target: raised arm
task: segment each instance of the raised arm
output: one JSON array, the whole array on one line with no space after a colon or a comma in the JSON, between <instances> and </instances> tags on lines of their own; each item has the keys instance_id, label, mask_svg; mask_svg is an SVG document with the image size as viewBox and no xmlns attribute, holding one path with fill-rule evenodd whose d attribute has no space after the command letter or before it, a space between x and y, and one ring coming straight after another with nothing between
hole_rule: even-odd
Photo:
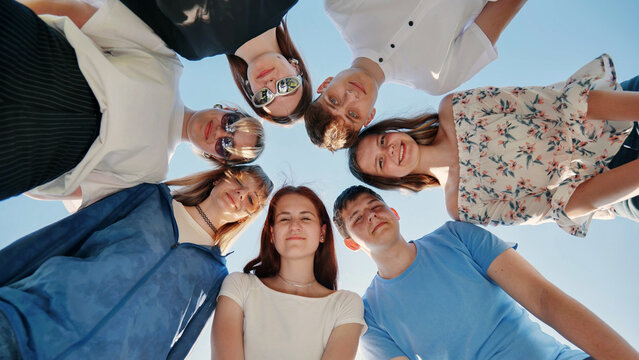
<instances>
[{"instance_id":1,"label":"raised arm","mask_svg":"<svg viewBox=\"0 0 639 360\"><path fill-rule=\"evenodd\" d=\"M233 300L226 296L220 296L218 302L214 317L211 336L212 352L212 360L244 360L243 345L243 326L244 318L243 311L239 305Z\"/></svg>"},{"instance_id":2,"label":"raised arm","mask_svg":"<svg viewBox=\"0 0 639 360\"><path fill-rule=\"evenodd\" d=\"M523 6L526 0L497 0L499 1L487 3L483 9L475 20L475 24L482 30L494 46L503 31L510 22Z\"/></svg>"},{"instance_id":3,"label":"raised arm","mask_svg":"<svg viewBox=\"0 0 639 360\"><path fill-rule=\"evenodd\" d=\"M359 338L362 331L362 325L355 323L341 325L333 329L323 353L322 360L336 359L337 360L351 360L355 358L359 341Z\"/></svg>"},{"instance_id":4,"label":"raised arm","mask_svg":"<svg viewBox=\"0 0 639 360\"><path fill-rule=\"evenodd\" d=\"M591 356L599 360L612 359L639 359L639 353L630 346L624 339L605 323L580 303L573 299L547 280L539 273L524 259L512 249L508 249L501 254L492 262L487 271L488 276L492 279L515 300L538 318L553 328L566 338Z\"/></svg>"},{"instance_id":5,"label":"raised arm","mask_svg":"<svg viewBox=\"0 0 639 360\"><path fill-rule=\"evenodd\" d=\"M39 15L48 14L62 16L66 16L75 23L78 28L82 27L97 10L95 7L80 0L18 0L19 2L28 7L34 12Z\"/></svg>"},{"instance_id":6,"label":"raised arm","mask_svg":"<svg viewBox=\"0 0 639 360\"><path fill-rule=\"evenodd\" d=\"M619 202L633 197L639 195L639 160L635 160L593 177L581 183L576 189L566 205L565 210L567 216L573 219L580 216L586 215L599 209L607 207Z\"/></svg>"}]
</instances>

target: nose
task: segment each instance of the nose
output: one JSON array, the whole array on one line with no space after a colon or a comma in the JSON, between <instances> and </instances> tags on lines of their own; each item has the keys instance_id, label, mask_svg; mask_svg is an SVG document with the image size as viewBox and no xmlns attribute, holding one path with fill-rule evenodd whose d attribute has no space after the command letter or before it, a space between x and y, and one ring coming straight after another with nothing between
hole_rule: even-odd
<instances>
[{"instance_id":1,"label":"nose","mask_svg":"<svg viewBox=\"0 0 639 360\"><path fill-rule=\"evenodd\" d=\"M387 146L386 150L389 156L392 158L394 157L394 154L396 150L396 146L393 144Z\"/></svg>"},{"instance_id":2,"label":"nose","mask_svg":"<svg viewBox=\"0 0 639 360\"><path fill-rule=\"evenodd\" d=\"M368 222L371 223L374 217L375 219L376 217L376 213L370 210L366 210L369 212L365 215L367 215Z\"/></svg>"},{"instance_id":3,"label":"nose","mask_svg":"<svg viewBox=\"0 0 639 360\"><path fill-rule=\"evenodd\" d=\"M231 136L232 135L225 130L222 126L219 126L216 130L215 136L213 140L216 141L220 138Z\"/></svg>"}]
</instances>

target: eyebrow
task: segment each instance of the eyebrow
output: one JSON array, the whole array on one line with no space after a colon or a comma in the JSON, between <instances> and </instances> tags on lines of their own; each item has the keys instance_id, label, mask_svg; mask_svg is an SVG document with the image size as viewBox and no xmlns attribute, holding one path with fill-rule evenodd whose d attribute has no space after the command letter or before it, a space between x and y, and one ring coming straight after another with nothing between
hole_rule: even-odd
<instances>
[{"instance_id":1,"label":"eyebrow","mask_svg":"<svg viewBox=\"0 0 639 360\"><path fill-rule=\"evenodd\" d=\"M283 211L278 213L277 212L276 216L285 215L291 215L293 214L289 211ZM299 213L300 214L309 214L315 216L315 214L313 212L308 210L305 210Z\"/></svg>"},{"instance_id":2,"label":"eyebrow","mask_svg":"<svg viewBox=\"0 0 639 360\"><path fill-rule=\"evenodd\" d=\"M347 110L346 109L344 114L338 114L339 118L343 118L352 124L354 124L355 123L357 119L355 119L349 115L349 111ZM327 100L323 100L328 106L331 109L337 112L338 110L332 102L331 103L329 99L330 95L325 95L328 97L323 97Z\"/></svg>"},{"instance_id":3,"label":"eyebrow","mask_svg":"<svg viewBox=\"0 0 639 360\"><path fill-rule=\"evenodd\" d=\"M354 212L353 213L349 218L349 223L353 218L353 217L359 213L359 209ZM371 203L376 201L379 199L374 198L370 200L365 204L367 205L371 204Z\"/></svg>"}]
</instances>

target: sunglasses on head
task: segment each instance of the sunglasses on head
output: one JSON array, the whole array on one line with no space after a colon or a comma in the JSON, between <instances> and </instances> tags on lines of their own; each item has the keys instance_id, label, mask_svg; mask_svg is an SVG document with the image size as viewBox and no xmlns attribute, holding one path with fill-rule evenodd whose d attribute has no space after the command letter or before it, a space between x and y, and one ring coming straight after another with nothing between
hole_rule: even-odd
<instances>
[{"instance_id":1,"label":"sunglasses on head","mask_svg":"<svg viewBox=\"0 0 639 360\"><path fill-rule=\"evenodd\" d=\"M269 88L265 87L255 92L251 99L254 106L260 108L266 106L272 102L277 96L281 96L288 95L294 92L301 86L303 81L301 75L297 75L292 77L287 77L280 79L276 83L276 93L273 93Z\"/></svg>"}]
</instances>

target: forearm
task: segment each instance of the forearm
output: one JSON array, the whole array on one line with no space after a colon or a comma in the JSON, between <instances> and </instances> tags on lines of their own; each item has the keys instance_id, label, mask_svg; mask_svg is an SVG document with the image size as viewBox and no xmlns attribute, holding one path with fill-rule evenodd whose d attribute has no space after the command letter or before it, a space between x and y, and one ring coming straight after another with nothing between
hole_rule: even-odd
<instances>
[{"instance_id":1,"label":"forearm","mask_svg":"<svg viewBox=\"0 0 639 360\"><path fill-rule=\"evenodd\" d=\"M494 45L505 28L524 5L527 0L498 0L500 1L487 3L481 12L475 20L475 24L481 29L491 42Z\"/></svg>"},{"instance_id":2,"label":"forearm","mask_svg":"<svg viewBox=\"0 0 639 360\"><path fill-rule=\"evenodd\" d=\"M604 208L616 203L633 197L639 195L639 160L635 160L593 177L585 181L578 186L569 200L564 210L569 218L574 218L588 214L599 209Z\"/></svg>"},{"instance_id":3,"label":"forearm","mask_svg":"<svg viewBox=\"0 0 639 360\"><path fill-rule=\"evenodd\" d=\"M567 339L587 353L598 360L613 359L639 359L639 353L627 342L609 326L584 306L552 285L541 293L540 305L540 313L535 315L558 332Z\"/></svg>"},{"instance_id":4,"label":"forearm","mask_svg":"<svg viewBox=\"0 0 639 360\"><path fill-rule=\"evenodd\" d=\"M588 107L586 119L591 120L635 121L639 121L639 92L625 92L605 90L590 90L588 96Z\"/></svg>"},{"instance_id":5,"label":"forearm","mask_svg":"<svg viewBox=\"0 0 639 360\"><path fill-rule=\"evenodd\" d=\"M96 8L91 5L80 0L18 0L19 2L28 7L35 13L39 15L48 14L60 16L66 16L75 23L78 28L82 27L97 10Z\"/></svg>"}]
</instances>

